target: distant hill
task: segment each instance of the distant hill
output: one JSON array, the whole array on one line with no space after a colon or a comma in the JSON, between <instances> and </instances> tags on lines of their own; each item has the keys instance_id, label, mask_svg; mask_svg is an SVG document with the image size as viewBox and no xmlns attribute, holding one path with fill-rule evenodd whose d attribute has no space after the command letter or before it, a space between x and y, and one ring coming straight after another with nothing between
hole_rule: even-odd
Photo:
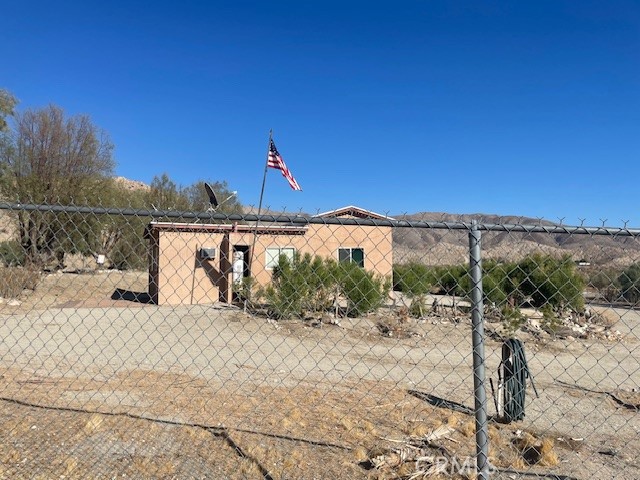
<instances>
[{"instance_id":1,"label":"distant hill","mask_svg":"<svg viewBox=\"0 0 640 480\"><path fill-rule=\"evenodd\" d=\"M640 260L640 239L628 237L593 236L581 234L558 234L503 232L482 232L483 259L519 260L532 253L548 254L557 257L568 254L574 261L585 260L596 268L609 267L622 268ZM451 265L469 262L468 234L466 230L454 230L423 228L396 228L393 233L394 262L418 261L431 265ZM457 215L438 212L422 212L413 214L393 215L398 220L458 223L470 223L476 219L479 223L511 225L544 225L553 226L559 224L542 219L514 216L502 216L486 214L467 214ZM305 213L277 211L263 208L262 215L306 215ZM257 207L244 207L245 214L257 214Z\"/></svg>"},{"instance_id":2,"label":"distant hill","mask_svg":"<svg viewBox=\"0 0 640 480\"><path fill-rule=\"evenodd\" d=\"M557 256L568 254L575 260L585 260L595 266L624 267L640 259L640 239L628 237L593 236L576 234L557 234L502 232L482 232L483 258L518 260L530 253L541 253ZM468 235L466 231L453 230L408 228L394 230L394 262L415 260L434 265L449 265L468 261ZM413 214L407 214L393 217L399 220L416 221L438 221L456 223L462 222L468 223L476 219L479 223L500 224L557 225L549 221L524 217L477 214L454 215L445 213L424 212Z\"/></svg>"},{"instance_id":3,"label":"distant hill","mask_svg":"<svg viewBox=\"0 0 640 480\"><path fill-rule=\"evenodd\" d=\"M124 177L114 177L113 179L116 184L124 188L124 189L132 191L137 190L150 190L150 186L142 181L131 180Z\"/></svg>"}]
</instances>

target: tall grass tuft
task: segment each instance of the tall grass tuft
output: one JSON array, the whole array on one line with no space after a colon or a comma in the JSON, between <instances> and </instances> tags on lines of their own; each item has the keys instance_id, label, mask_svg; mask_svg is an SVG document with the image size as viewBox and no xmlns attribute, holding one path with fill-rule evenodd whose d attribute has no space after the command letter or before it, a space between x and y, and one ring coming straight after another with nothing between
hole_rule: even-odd
<instances>
[{"instance_id":1,"label":"tall grass tuft","mask_svg":"<svg viewBox=\"0 0 640 480\"><path fill-rule=\"evenodd\" d=\"M5 298L16 298L26 289L35 289L40 279L40 272L36 270L22 267L8 267L0 266L0 297Z\"/></svg>"}]
</instances>

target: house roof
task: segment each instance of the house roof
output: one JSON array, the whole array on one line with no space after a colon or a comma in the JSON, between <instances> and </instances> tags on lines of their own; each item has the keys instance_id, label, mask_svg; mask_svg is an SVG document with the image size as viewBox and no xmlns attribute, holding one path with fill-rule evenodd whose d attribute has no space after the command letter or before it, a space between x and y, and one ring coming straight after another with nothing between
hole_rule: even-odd
<instances>
[{"instance_id":1,"label":"house roof","mask_svg":"<svg viewBox=\"0 0 640 480\"><path fill-rule=\"evenodd\" d=\"M233 232L244 233L249 232L258 234L285 235L305 235L308 230L308 226L286 225L280 225L276 223L264 223L257 225L223 223L217 224L169 222L152 221L148 226L145 233L145 237L152 231L178 231L199 232L220 233ZM392 217L386 216L351 205L334 210L318 214L317 217L324 218L332 218L343 217L382 220L394 220Z\"/></svg>"},{"instance_id":2,"label":"house roof","mask_svg":"<svg viewBox=\"0 0 640 480\"><path fill-rule=\"evenodd\" d=\"M351 205L348 206L318 214L317 216L327 218L342 217L347 216L352 217L369 219L388 220L394 220L393 218L385 215L379 214L375 212L367 210L361 208L356 206Z\"/></svg>"},{"instance_id":3,"label":"house roof","mask_svg":"<svg viewBox=\"0 0 640 480\"><path fill-rule=\"evenodd\" d=\"M309 228L305 226L299 226L263 225L255 226L240 224L210 224L188 223L154 222L150 223L148 228L152 230L175 231L204 232L214 233L237 232L241 233L254 232L259 235L262 234L283 234L290 235L295 234L300 235L304 235Z\"/></svg>"}]
</instances>

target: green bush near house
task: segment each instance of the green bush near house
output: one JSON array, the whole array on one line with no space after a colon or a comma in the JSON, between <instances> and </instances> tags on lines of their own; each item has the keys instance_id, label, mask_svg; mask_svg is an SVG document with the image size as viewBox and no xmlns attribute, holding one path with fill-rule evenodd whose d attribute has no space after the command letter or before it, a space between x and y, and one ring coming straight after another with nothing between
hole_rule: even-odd
<instances>
[{"instance_id":1,"label":"green bush near house","mask_svg":"<svg viewBox=\"0 0 640 480\"><path fill-rule=\"evenodd\" d=\"M410 262L405 264L397 264L393 266L393 287L395 291L400 291L412 298L418 296L427 294L433 291L441 294L460 295L464 294L469 288L467 269L466 265L438 266L429 266L416 262Z\"/></svg>"},{"instance_id":2,"label":"green bush near house","mask_svg":"<svg viewBox=\"0 0 640 480\"><path fill-rule=\"evenodd\" d=\"M365 270L353 263L345 263L339 265L338 281L340 292L347 301L347 314L350 316L358 316L372 312L379 308L383 303L390 290L391 286L389 282L383 278Z\"/></svg>"},{"instance_id":3,"label":"green bush near house","mask_svg":"<svg viewBox=\"0 0 640 480\"><path fill-rule=\"evenodd\" d=\"M271 284L262 290L258 295L264 298L269 306L269 316L278 319L296 317L304 317L307 313L328 309L332 304L332 288L335 284L335 267L331 261L307 254L301 255L297 252L292 260L281 254L276 267L273 271Z\"/></svg>"},{"instance_id":4,"label":"green bush near house","mask_svg":"<svg viewBox=\"0 0 640 480\"><path fill-rule=\"evenodd\" d=\"M468 267L465 265L455 265L451 266L442 266L434 267L435 284L440 292L447 295L452 295L463 296L467 295L470 290L470 283L468 273Z\"/></svg>"},{"instance_id":5,"label":"green bush near house","mask_svg":"<svg viewBox=\"0 0 640 480\"><path fill-rule=\"evenodd\" d=\"M373 311L382 305L390 289L390 282L365 270L354 263L339 263L332 259L296 253L292 261L282 254L273 272L271 284L259 291L259 297L265 300L268 306L268 314L271 318L282 319L295 317L302 318L311 313L333 309L339 299L346 299L348 316L362 315Z\"/></svg>"},{"instance_id":6,"label":"green bush near house","mask_svg":"<svg viewBox=\"0 0 640 480\"><path fill-rule=\"evenodd\" d=\"M536 308L548 306L555 308L570 308L577 311L582 311L584 304L583 292L585 287L585 281L578 271L573 260L568 255L558 258L548 255L534 254L526 257L518 262L507 262L487 261L483 266L483 288L485 300L497 305L510 303L514 308L527 303Z\"/></svg>"}]
</instances>

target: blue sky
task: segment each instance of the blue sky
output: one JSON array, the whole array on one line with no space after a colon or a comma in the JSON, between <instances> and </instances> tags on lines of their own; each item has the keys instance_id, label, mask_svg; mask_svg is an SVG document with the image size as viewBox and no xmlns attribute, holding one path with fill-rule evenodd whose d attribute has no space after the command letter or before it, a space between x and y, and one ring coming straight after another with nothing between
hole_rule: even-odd
<instances>
[{"instance_id":1,"label":"blue sky","mask_svg":"<svg viewBox=\"0 0 640 480\"><path fill-rule=\"evenodd\" d=\"M264 204L272 208L313 213L351 204L387 214L426 211L517 215L595 224L640 226L638 191L640 140L640 4L636 1L516 1L504 2L394 1L253 1L41 2L3 2L0 84L20 98L20 109L58 104L69 114L86 113L113 138L118 175L147 182L164 172L182 186L202 179L227 181L246 205L258 205L270 128L280 152L304 191L295 193L275 169L268 172Z\"/></svg>"}]
</instances>

